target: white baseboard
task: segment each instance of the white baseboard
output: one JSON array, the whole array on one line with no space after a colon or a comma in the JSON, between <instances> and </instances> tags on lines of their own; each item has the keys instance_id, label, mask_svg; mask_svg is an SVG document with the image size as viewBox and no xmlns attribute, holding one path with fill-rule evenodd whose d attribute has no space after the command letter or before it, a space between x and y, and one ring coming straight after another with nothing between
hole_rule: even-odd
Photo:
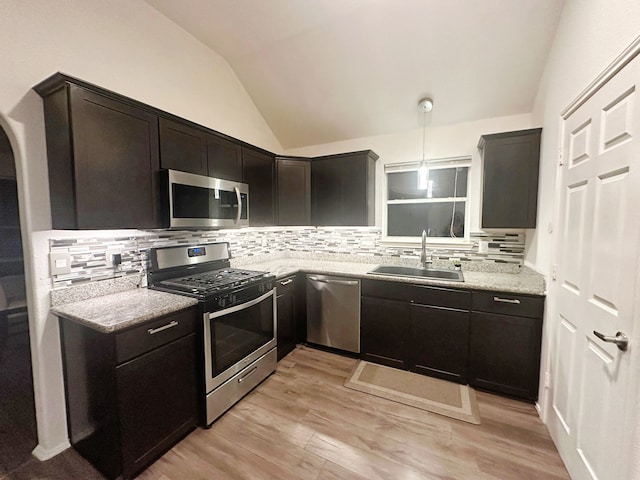
<instances>
[{"instance_id":1,"label":"white baseboard","mask_svg":"<svg viewBox=\"0 0 640 480\"><path fill-rule=\"evenodd\" d=\"M38 444L32 453L38 460L43 461L50 459L62 452L71 447L71 446L68 440L53 448L47 449Z\"/></svg>"}]
</instances>

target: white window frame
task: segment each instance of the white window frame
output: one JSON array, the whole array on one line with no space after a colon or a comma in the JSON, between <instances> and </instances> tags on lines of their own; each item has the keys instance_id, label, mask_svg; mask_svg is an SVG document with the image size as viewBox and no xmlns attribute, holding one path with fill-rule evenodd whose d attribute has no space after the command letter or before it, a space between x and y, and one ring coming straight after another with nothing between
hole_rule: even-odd
<instances>
[{"instance_id":1,"label":"white window frame","mask_svg":"<svg viewBox=\"0 0 640 480\"><path fill-rule=\"evenodd\" d=\"M435 237L427 237L427 243L432 247L437 246L463 248L471 248L473 244L470 240L471 216L469 191L471 187L472 166L472 156L462 156L426 160L430 170L460 167L468 167L467 182L467 193L465 197L454 197L430 199L388 200L388 174L412 171L417 171L420 166L421 161L400 163L393 163L384 165L383 187L382 242L396 246L414 246L421 241L421 237L411 236L388 236L388 206L395 204L433 203L444 202L465 202L465 236L461 238Z\"/></svg>"}]
</instances>

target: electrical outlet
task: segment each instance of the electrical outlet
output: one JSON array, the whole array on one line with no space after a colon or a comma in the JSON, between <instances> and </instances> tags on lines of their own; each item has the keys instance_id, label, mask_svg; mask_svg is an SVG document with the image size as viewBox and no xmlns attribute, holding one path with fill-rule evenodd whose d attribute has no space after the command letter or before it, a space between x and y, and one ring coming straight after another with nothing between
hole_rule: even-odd
<instances>
[{"instance_id":1,"label":"electrical outlet","mask_svg":"<svg viewBox=\"0 0 640 480\"><path fill-rule=\"evenodd\" d=\"M50 266L50 271L51 275L58 275L69 274L71 271L70 262L71 264L71 255L67 252L55 252L49 254Z\"/></svg>"},{"instance_id":2,"label":"electrical outlet","mask_svg":"<svg viewBox=\"0 0 640 480\"><path fill-rule=\"evenodd\" d=\"M106 248L105 255L105 261L107 266L118 266L121 262L122 246L110 246ZM116 258L113 257L120 256L118 264L116 262Z\"/></svg>"}]
</instances>

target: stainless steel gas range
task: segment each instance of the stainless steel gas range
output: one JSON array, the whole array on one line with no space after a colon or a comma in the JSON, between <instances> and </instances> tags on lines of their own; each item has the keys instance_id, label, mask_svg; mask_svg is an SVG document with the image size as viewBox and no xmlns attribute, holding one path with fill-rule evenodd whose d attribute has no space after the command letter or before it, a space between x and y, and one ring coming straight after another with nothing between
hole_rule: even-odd
<instances>
[{"instance_id":1,"label":"stainless steel gas range","mask_svg":"<svg viewBox=\"0 0 640 480\"><path fill-rule=\"evenodd\" d=\"M276 347L277 331L277 318L274 282L275 277L264 272L230 268L230 256L228 242L197 245L156 248L150 250L150 266L148 276L149 288L198 298L202 316L201 339L203 363L203 425L208 426L275 370L277 359Z\"/></svg>"}]
</instances>

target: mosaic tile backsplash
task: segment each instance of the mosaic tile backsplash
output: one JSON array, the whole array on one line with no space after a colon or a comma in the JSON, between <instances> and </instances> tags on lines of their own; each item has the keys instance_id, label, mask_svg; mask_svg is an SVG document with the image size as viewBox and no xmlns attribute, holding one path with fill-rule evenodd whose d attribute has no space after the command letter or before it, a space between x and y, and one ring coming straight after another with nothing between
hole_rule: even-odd
<instances>
[{"instance_id":1,"label":"mosaic tile backsplash","mask_svg":"<svg viewBox=\"0 0 640 480\"><path fill-rule=\"evenodd\" d=\"M353 260L353 256L381 258L387 257L419 260L420 248L397 246L382 242L381 228L372 227L269 227L265 228L248 228L235 230L136 232L129 236L63 238L50 240L50 252L68 253L70 257L71 273L51 276L53 289L108 279L126 278L135 285L145 284L148 248L154 247L223 241L229 242L232 256L237 259L264 256L283 256L287 254L311 254L315 257L324 254L344 254L346 260ZM525 240L525 233L471 233L472 248L439 248L430 249L434 261L460 260L463 270L490 264L501 264L503 270L515 273L523 264ZM121 252L122 263L116 268L107 264L106 254L108 250Z\"/></svg>"}]
</instances>

